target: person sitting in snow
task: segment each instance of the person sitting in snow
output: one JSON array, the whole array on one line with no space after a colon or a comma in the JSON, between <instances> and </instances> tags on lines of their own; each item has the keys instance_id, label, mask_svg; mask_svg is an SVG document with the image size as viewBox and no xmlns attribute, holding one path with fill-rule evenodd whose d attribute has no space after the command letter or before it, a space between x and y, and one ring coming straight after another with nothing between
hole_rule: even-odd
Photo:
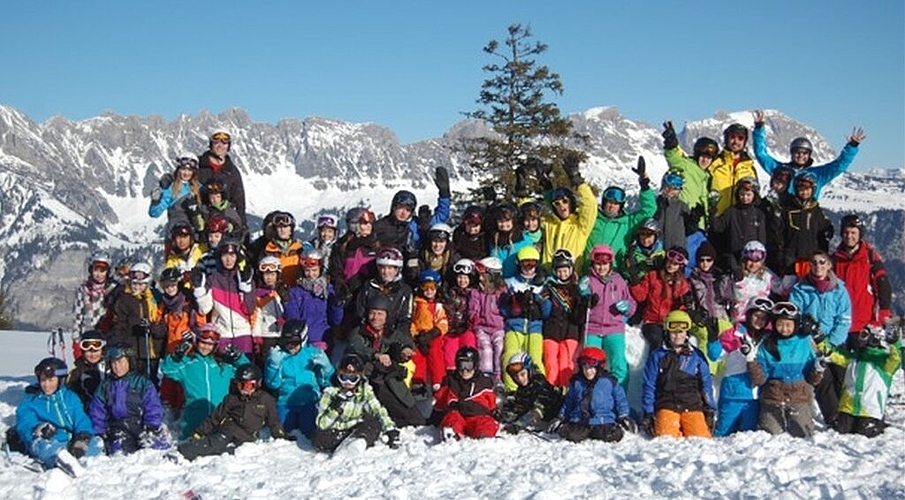
<instances>
[{"instance_id":1,"label":"person sitting in snow","mask_svg":"<svg viewBox=\"0 0 905 500\"><path fill-rule=\"evenodd\" d=\"M497 407L493 378L479 371L479 354L476 348L463 347L456 354L456 370L447 376L442 387L435 395L435 410L443 415L440 424L443 439L447 440L452 438L459 439L463 437L478 438L495 437L499 429L499 424L493 415Z\"/></svg>"},{"instance_id":2,"label":"person sitting in snow","mask_svg":"<svg viewBox=\"0 0 905 500\"><path fill-rule=\"evenodd\" d=\"M624 389L606 369L606 354L601 348L590 347L582 350L578 357L579 370L571 379L566 397L557 417L549 425L548 432L557 433L568 441L579 442L589 438L609 442L617 442L623 438L626 431L635 432L637 427L629 415L629 406Z\"/></svg>"},{"instance_id":3,"label":"person sitting in snow","mask_svg":"<svg viewBox=\"0 0 905 500\"><path fill-rule=\"evenodd\" d=\"M38 384L26 387L26 396L16 410L16 432L25 446L27 454L35 459L45 467L50 468L60 465L67 466L76 460L86 456L96 456L103 453L103 441L93 433L92 424L77 395L63 385L68 372L65 362L57 358L49 357L39 362L35 367L34 371Z\"/></svg>"},{"instance_id":4,"label":"person sitting in snow","mask_svg":"<svg viewBox=\"0 0 905 500\"><path fill-rule=\"evenodd\" d=\"M510 358L506 367L507 371L518 386L513 398L506 401L501 408L500 420L503 425L503 430L511 434L516 434L523 430L533 432L545 430L549 424L559 413L562 403L562 394L549 383L544 375L537 370L531 357L526 352L518 352Z\"/></svg>"},{"instance_id":5,"label":"person sitting in snow","mask_svg":"<svg viewBox=\"0 0 905 500\"><path fill-rule=\"evenodd\" d=\"M339 363L334 379L334 385L325 389L318 405L319 411L312 440L315 449L325 452L332 452L344 442L363 440L367 446L371 446L383 435L389 448L399 447L399 432L386 410L377 398L364 376L364 361L356 354L346 354Z\"/></svg>"},{"instance_id":6,"label":"person sitting in snow","mask_svg":"<svg viewBox=\"0 0 905 500\"><path fill-rule=\"evenodd\" d=\"M128 347L116 345L107 348L105 358L110 370L109 376L103 380L94 395L89 407L89 413L95 433L99 436L104 436L108 455L120 453L129 454L142 448L165 449L169 447L168 433L162 426L164 413L162 403L155 387L145 376L133 370Z\"/></svg>"},{"instance_id":7,"label":"person sitting in snow","mask_svg":"<svg viewBox=\"0 0 905 500\"><path fill-rule=\"evenodd\" d=\"M97 330L89 330L81 334L81 339L78 343L82 354L74 363L74 367L69 374L66 384L69 389L77 394L82 401L86 411L96 389L105 376L105 367L103 349L106 343L101 333Z\"/></svg>"},{"instance_id":8,"label":"person sitting in snow","mask_svg":"<svg viewBox=\"0 0 905 500\"><path fill-rule=\"evenodd\" d=\"M261 388L263 384L261 370L255 365L248 363L238 367L235 372L234 381L234 390L221 402L210 416L195 429L190 440L180 445L177 450L188 460L193 460L198 457L234 453L235 449L245 443L257 441L264 427L268 427L273 438L295 441L295 437L285 433L280 423L275 401L272 395Z\"/></svg>"}]
</instances>

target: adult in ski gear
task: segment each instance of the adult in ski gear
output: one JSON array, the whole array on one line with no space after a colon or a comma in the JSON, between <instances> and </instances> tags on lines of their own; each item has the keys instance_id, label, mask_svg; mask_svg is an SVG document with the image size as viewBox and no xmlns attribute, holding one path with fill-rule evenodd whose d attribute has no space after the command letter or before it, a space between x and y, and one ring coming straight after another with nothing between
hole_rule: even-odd
<instances>
[{"instance_id":1,"label":"adult in ski gear","mask_svg":"<svg viewBox=\"0 0 905 500\"><path fill-rule=\"evenodd\" d=\"M708 137L701 137L696 140L693 147L693 153L690 158L679 146L677 136L671 121L663 123L664 152L669 170L681 175L684 181L679 197L692 210L698 209L705 216L699 220L698 228L703 229L707 226L706 216L710 213L709 204L709 196L711 175L709 168L719 151L719 147L716 141Z\"/></svg>"},{"instance_id":2,"label":"adult in ski gear","mask_svg":"<svg viewBox=\"0 0 905 500\"><path fill-rule=\"evenodd\" d=\"M201 184L205 184L215 176L223 179L226 185L229 199L235 207L241 219L242 227L247 227L246 206L245 192L241 173L228 153L231 149L232 137L230 133L221 129L213 131L209 138L208 150L199 157L199 167L197 175L198 180Z\"/></svg>"},{"instance_id":3,"label":"adult in ski gear","mask_svg":"<svg viewBox=\"0 0 905 500\"><path fill-rule=\"evenodd\" d=\"M749 134L748 128L738 123L733 123L726 128L723 133L723 149L710 166L711 180L710 190L715 200L711 201L710 211L715 215L719 215L726 211L737 198L735 191L738 183L742 178L749 177L758 179L753 160L746 150Z\"/></svg>"},{"instance_id":4,"label":"adult in ski gear","mask_svg":"<svg viewBox=\"0 0 905 500\"><path fill-rule=\"evenodd\" d=\"M374 234L382 246L388 246L397 248L404 254L406 260L413 258L417 259L417 254L421 247L420 236L418 229L419 221L414 215L418 205L415 195L408 191L403 190L396 193L392 200L389 214L376 221L374 225ZM451 195L450 191L448 170L443 166L435 168L435 184L438 189L438 197L437 204L427 226L448 221L450 216Z\"/></svg>"},{"instance_id":5,"label":"adult in ski gear","mask_svg":"<svg viewBox=\"0 0 905 500\"><path fill-rule=\"evenodd\" d=\"M168 220L167 229L171 230L178 223L188 224L191 228L191 222L197 214L200 201L200 184L197 177L198 167L198 157L191 153L182 153L175 160L175 173L166 172L159 179L158 186L153 189L151 195L151 201L148 211L149 217L156 218L166 212Z\"/></svg>"},{"instance_id":6,"label":"adult in ski gear","mask_svg":"<svg viewBox=\"0 0 905 500\"><path fill-rule=\"evenodd\" d=\"M256 304L253 288L253 267L246 259L238 241L231 240L222 243L218 248L219 264L216 271L208 276L203 273L197 268L192 274L194 288L193 293L197 301L200 313L208 315L211 323L216 324L221 335L220 342L221 349L231 345L246 354L251 355L254 351L252 332L252 319Z\"/></svg>"},{"instance_id":7,"label":"adult in ski gear","mask_svg":"<svg viewBox=\"0 0 905 500\"><path fill-rule=\"evenodd\" d=\"M883 260L877 249L864 239L865 226L861 218L856 214L848 214L841 219L839 232L841 242L832 256L834 273L845 285L852 303L852 323L849 330L849 337L860 334L869 324L884 325L887 319L891 316L892 296L891 286Z\"/></svg>"}]
</instances>

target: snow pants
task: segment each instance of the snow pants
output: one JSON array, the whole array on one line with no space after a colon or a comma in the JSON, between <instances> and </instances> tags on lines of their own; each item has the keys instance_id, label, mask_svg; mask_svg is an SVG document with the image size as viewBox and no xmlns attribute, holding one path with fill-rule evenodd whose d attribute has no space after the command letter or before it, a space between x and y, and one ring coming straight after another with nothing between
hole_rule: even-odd
<instances>
[{"instance_id":1,"label":"snow pants","mask_svg":"<svg viewBox=\"0 0 905 500\"><path fill-rule=\"evenodd\" d=\"M382 430L380 423L375 417L368 415L361 422L350 429L343 430L325 429L318 428L313 431L312 443L316 450L324 452L331 452L337 448L341 443L347 439L364 439L369 447L374 445L379 438Z\"/></svg>"},{"instance_id":2,"label":"snow pants","mask_svg":"<svg viewBox=\"0 0 905 500\"><path fill-rule=\"evenodd\" d=\"M505 332L503 330L493 331L486 331L482 329L477 329L475 333L477 343L480 354L480 370L484 373L493 375L495 380L499 380L501 375L501 361L503 353L504 341L504 336Z\"/></svg>"},{"instance_id":3,"label":"snow pants","mask_svg":"<svg viewBox=\"0 0 905 500\"><path fill-rule=\"evenodd\" d=\"M567 387L570 379L575 370L575 363L576 353L579 345L578 340L570 339L566 339L562 341L557 341L549 339L544 339L543 344L543 362L547 380L551 385L561 387Z\"/></svg>"},{"instance_id":4,"label":"snow pants","mask_svg":"<svg viewBox=\"0 0 905 500\"><path fill-rule=\"evenodd\" d=\"M714 432L714 437L724 437L736 432L743 431L752 431L757 430L760 408L759 400L744 400L726 399L720 398L718 406L718 414Z\"/></svg>"},{"instance_id":5,"label":"snow pants","mask_svg":"<svg viewBox=\"0 0 905 500\"><path fill-rule=\"evenodd\" d=\"M840 395L842 391L845 375L846 368L840 366L833 363L829 363L824 372L822 380L814 389L814 395L817 402L825 423L829 426L833 426L833 423L837 416L838 412Z\"/></svg>"},{"instance_id":6,"label":"snow pants","mask_svg":"<svg viewBox=\"0 0 905 500\"><path fill-rule=\"evenodd\" d=\"M762 401L759 418L759 428L775 435L786 432L795 437L809 437L813 435L815 430L810 402L806 403L786 404L778 404Z\"/></svg>"},{"instance_id":7,"label":"snow pants","mask_svg":"<svg viewBox=\"0 0 905 500\"><path fill-rule=\"evenodd\" d=\"M499 423L490 415L463 416L459 411L451 410L446 413L441 422L440 428L451 428L457 436L462 436L472 438L483 438L496 436L499 429Z\"/></svg>"},{"instance_id":8,"label":"snow pants","mask_svg":"<svg viewBox=\"0 0 905 500\"><path fill-rule=\"evenodd\" d=\"M57 455L61 450L66 449L68 443L54 439L47 439L39 438L34 440L28 450L28 454L47 468L51 468L56 465ZM104 453L104 444L102 439L98 436L93 436L89 442L89 446L85 456L89 457L98 456Z\"/></svg>"},{"instance_id":9,"label":"snow pants","mask_svg":"<svg viewBox=\"0 0 905 500\"><path fill-rule=\"evenodd\" d=\"M317 414L316 404L312 403L313 404L300 406L277 405L278 414L284 430L288 433L293 430L298 430L305 436L310 438L315 427L315 421Z\"/></svg>"},{"instance_id":10,"label":"snow pants","mask_svg":"<svg viewBox=\"0 0 905 500\"><path fill-rule=\"evenodd\" d=\"M587 335L586 340L586 347L598 347L605 351L610 373L616 378L618 382L623 388L627 388L629 369L625 353L625 333L615 333L604 335Z\"/></svg>"},{"instance_id":11,"label":"snow pants","mask_svg":"<svg viewBox=\"0 0 905 500\"><path fill-rule=\"evenodd\" d=\"M624 430L618 425L614 424L592 425L568 422L563 424L559 432L560 436L571 442L580 442L588 439L601 440L607 442L619 442L624 436Z\"/></svg>"},{"instance_id":12,"label":"snow pants","mask_svg":"<svg viewBox=\"0 0 905 500\"><path fill-rule=\"evenodd\" d=\"M841 434L859 434L869 438L876 437L884 432L886 425L883 421L870 417L859 417L843 412L839 412L833 426L834 429Z\"/></svg>"},{"instance_id":13,"label":"snow pants","mask_svg":"<svg viewBox=\"0 0 905 500\"><path fill-rule=\"evenodd\" d=\"M470 347L477 348L478 345L475 333L471 331L467 331L457 334L447 334L444 338L443 350L445 366L446 370L455 370L455 357L458 350L463 347ZM483 358L483 353L481 357Z\"/></svg>"},{"instance_id":14,"label":"snow pants","mask_svg":"<svg viewBox=\"0 0 905 500\"><path fill-rule=\"evenodd\" d=\"M430 384L439 386L446 374L446 366L444 352L444 336L437 336L430 342L427 353L422 352L417 346L414 350L412 359L414 366L412 381L412 385L421 384L426 386Z\"/></svg>"},{"instance_id":15,"label":"snow pants","mask_svg":"<svg viewBox=\"0 0 905 500\"><path fill-rule=\"evenodd\" d=\"M525 333L513 331L506 331L504 339L504 345L501 359L505 362L513 355L521 351L527 352L535 361L535 365L542 374L546 375L544 364L544 341L542 332L533 332ZM503 371L502 378L506 391L511 393L516 391L518 387L516 383L507 372Z\"/></svg>"},{"instance_id":16,"label":"snow pants","mask_svg":"<svg viewBox=\"0 0 905 500\"><path fill-rule=\"evenodd\" d=\"M191 461L201 456L213 456L225 453L233 454L237 446L232 439L218 432L200 439L191 439L178 446L178 450L187 460Z\"/></svg>"},{"instance_id":17,"label":"snow pants","mask_svg":"<svg viewBox=\"0 0 905 500\"><path fill-rule=\"evenodd\" d=\"M711 432L707 424L703 411L691 411L679 412L667 409L656 410L654 424L654 437L669 436L677 438L686 437L703 437L708 438L712 437Z\"/></svg>"}]
</instances>

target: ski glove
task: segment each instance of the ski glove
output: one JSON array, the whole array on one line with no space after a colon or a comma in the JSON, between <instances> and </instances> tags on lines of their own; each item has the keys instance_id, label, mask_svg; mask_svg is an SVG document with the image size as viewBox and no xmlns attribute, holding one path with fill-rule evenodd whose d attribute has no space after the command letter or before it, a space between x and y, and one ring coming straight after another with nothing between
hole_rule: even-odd
<instances>
[{"instance_id":1,"label":"ski glove","mask_svg":"<svg viewBox=\"0 0 905 500\"><path fill-rule=\"evenodd\" d=\"M643 416L640 428L648 435L652 437L654 436L655 428L654 420L654 416L650 414Z\"/></svg>"},{"instance_id":2,"label":"ski glove","mask_svg":"<svg viewBox=\"0 0 905 500\"><path fill-rule=\"evenodd\" d=\"M518 425L513 423L510 423L503 426L502 430L508 434L515 435L519 433L521 429Z\"/></svg>"},{"instance_id":3,"label":"ski glove","mask_svg":"<svg viewBox=\"0 0 905 500\"><path fill-rule=\"evenodd\" d=\"M713 342L718 340L720 332L719 329L719 324L717 318L712 317L708 317L705 323L707 331L708 337L708 342Z\"/></svg>"},{"instance_id":4,"label":"ski glove","mask_svg":"<svg viewBox=\"0 0 905 500\"><path fill-rule=\"evenodd\" d=\"M75 435L70 441L67 446L67 450L77 459L84 457L87 452L91 438L90 434L82 432Z\"/></svg>"},{"instance_id":5,"label":"ski glove","mask_svg":"<svg viewBox=\"0 0 905 500\"><path fill-rule=\"evenodd\" d=\"M253 283L252 285L253 271L252 266L247 263L244 267L240 269L239 274L239 282L238 287L240 292L248 293L252 291Z\"/></svg>"},{"instance_id":6,"label":"ski glove","mask_svg":"<svg viewBox=\"0 0 905 500\"><path fill-rule=\"evenodd\" d=\"M49 422L45 422L36 426L33 430L32 435L35 438L45 439L50 440L56 433L57 429L53 424Z\"/></svg>"},{"instance_id":7,"label":"ski glove","mask_svg":"<svg viewBox=\"0 0 905 500\"><path fill-rule=\"evenodd\" d=\"M638 427L635 421L630 417L626 415L618 418L616 423L625 431L636 435L638 431Z\"/></svg>"},{"instance_id":8,"label":"ski glove","mask_svg":"<svg viewBox=\"0 0 905 500\"><path fill-rule=\"evenodd\" d=\"M621 299L614 304L614 309L621 314L627 314L630 309L630 304L626 299Z\"/></svg>"},{"instance_id":9,"label":"ski glove","mask_svg":"<svg viewBox=\"0 0 905 500\"><path fill-rule=\"evenodd\" d=\"M192 287L196 290L204 290L206 283L206 274L204 268L200 266L195 266L190 272L190 280Z\"/></svg>"},{"instance_id":10,"label":"ski glove","mask_svg":"<svg viewBox=\"0 0 905 500\"><path fill-rule=\"evenodd\" d=\"M439 336L440 333L438 329L434 328L429 330L428 330L421 333L414 339L418 349L424 356L428 355L429 349L431 344L435 338Z\"/></svg>"},{"instance_id":11,"label":"ski glove","mask_svg":"<svg viewBox=\"0 0 905 500\"><path fill-rule=\"evenodd\" d=\"M192 348L192 341L189 339L182 341L176 349L171 355L172 359L177 362L181 361L184 357L187 352Z\"/></svg>"},{"instance_id":12,"label":"ski glove","mask_svg":"<svg viewBox=\"0 0 905 500\"><path fill-rule=\"evenodd\" d=\"M389 448L394 449L398 449L400 445L400 431L394 428L386 431L384 435L386 440L386 444Z\"/></svg>"},{"instance_id":13,"label":"ski glove","mask_svg":"<svg viewBox=\"0 0 905 500\"><path fill-rule=\"evenodd\" d=\"M223 352L223 357L226 362L230 364L234 364L238 361L242 354L234 345L228 345Z\"/></svg>"},{"instance_id":14,"label":"ski glove","mask_svg":"<svg viewBox=\"0 0 905 500\"><path fill-rule=\"evenodd\" d=\"M643 156L638 156L637 167L632 169L633 173L634 171L638 177L639 183L641 190L649 189L650 181L646 172L646 163Z\"/></svg>"},{"instance_id":15,"label":"ski glove","mask_svg":"<svg viewBox=\"0 0 905 500\"><path fill-rule=\"evenodd\" d=\"M151 201L153 204L157 204L161 199L162 195L162 192L160 188L154 188L151 193Z\"/></svg>"},{"instance_id":16,"label":"ski glove","mask_svg":"<svg viewBox=\"0 0 905 500\"><path fill-rule=\"evenodd\" d=\"M553 434L557 433L562 426L563 422L562 418L556 416L550 423L547 428L547 432Z\"/></svg>"},{"instance_id":17,"label":"ski glove","mask_svg":"<svg viewBox=\"0 0 905 500\"><path fill-rule=\"evenodd\" d=\"M745 356L746 362L754 362L756 359L756 351L752 342L751 338L745 338L739 349L740 353Z\"/></svg>"},{"instance_id":18,"label":"ski glove","mask_svg":"<svg viewBox=\"0 0 905 500\"><path fill-rule=\"evenodd\" d=\"M578 154L574 153L570 153L565 156L563 163L563 168L573 187L584 183L584 181L579 170L580 158Z\"/></svg>"},{"instance_id":19,"label":"ski glove","mask_svg":"<svg viewBox=\"0 0 905 500\"><path fill-rule=\"evenodd\" d=\"M438 189L439 198L444 198L448 199L451 198L449 174L447 168L440 166L435 169L435 184Z\"/></svg>"},{"instance_id":20,"label":"ski glove","mask_svg":"<svg viewBox=\"0 0 905 500\"><path fill-rule=\"evenodd\" d=\"M677 136L671 121L667 121L663 123L664 130L661 135L664 139L664 150L670 150L678 147L678 143Z\"/></svg>"},{"instance_id":21,"label":"ski glove","mask_svg":"<svg viewBox=\"0 0 905 500\"><path fill-rule=\"evenodd\" d=\"M174 181L174 177L172 173L165 173L160 177L159 182L159 187L162 189L167 189L171 186Z\"/></svg>"},{"instance_id":22,"label":"ski glove","mask_svg":"<svg viewBox=\"0 0 905 500\"><path fill-rule=\"evenodd\" d=\"M826 356L817 356L814 367L817 373L823 373L826 369L827 365L830 364L829 358Z\"/></svg>"}]
</instances>

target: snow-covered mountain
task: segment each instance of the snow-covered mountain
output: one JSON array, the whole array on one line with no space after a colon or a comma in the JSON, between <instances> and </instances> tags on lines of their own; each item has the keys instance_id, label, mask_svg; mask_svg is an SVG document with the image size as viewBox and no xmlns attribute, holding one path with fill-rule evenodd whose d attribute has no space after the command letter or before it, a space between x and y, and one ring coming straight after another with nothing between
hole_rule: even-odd
<instances>
[{"instance_id":1,"label":"snow-covered mountain","mask_svg":"<svg viewBox=\"0 0 905 500\"><path fill-rule=\"evenodd\" d=\"M234 138L231 154L244 176L249 214L260 217L274 209L292 211L301 222L327 209L341 214L349 206L365 203L384 213L394 191L403 187L414 191L424 203L432 203L436 195L430 176L437 165L450 168L454 190L463 191L481 176L450 148L459 138L488 133L485 125L470 121L455 123L443 137L402 146L392 131L375 124L357 124L322 118L286 119L274 124L252 122L244 110L234 109L218 114L183 115L170 123L159 117L126 117L110 114L75 122L56 117L38 125L16 109L0 106L0 281L19 324L45 327L68 326L73 291L84 272L84 261L93 248L105 248L117 255L136 254L145 258L156 255L164 220L147 217L148 195L162 173L172 170L172 159L184 151L200 153L206 149L208 133L217 128L229 129ZM631 169L639 153L647 158L652 178L658 179L666 169L659 127L628 119L611 107L598 107L570 116L577 131L591 138L586 148L590 156L583 172L596 185L619 184L632 187L636 181ZM899 194L905 186L905 171L846 174L824 190L823 203L833 211L875 212L876 239L902 284L902 241L905 202ZM817 162L832 160L837 152L817 131L776 111L768 111L768 145L778 159L789 156L785 149L793 138L804 134L813 140ZM751 113L739 111L685 124L678 137L687 151L700 134L719 139L722 128L734 121L752 126Z\"/></svg>"}]
</instances>

